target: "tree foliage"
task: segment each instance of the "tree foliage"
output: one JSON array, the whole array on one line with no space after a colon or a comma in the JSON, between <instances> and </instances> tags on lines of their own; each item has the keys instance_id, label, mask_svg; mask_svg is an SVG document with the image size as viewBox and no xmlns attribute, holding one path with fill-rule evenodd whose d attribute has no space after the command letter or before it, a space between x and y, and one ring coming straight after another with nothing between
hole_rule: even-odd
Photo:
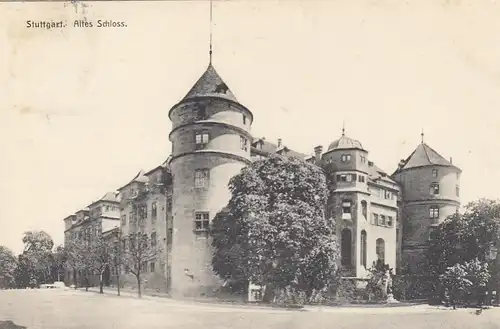
<instances>
[{"instance_id":1,"label":"tree foliage","mask_svg":"<svg viewBox=\"0 0 500 329\"><path fill-rule=\"evenodd\" d=\"M309 299L314 291L321 290L333 282L337 268L336 261L339 255L334 222L325 218L324 211L328 196L325 172L320 168L297 159L274 155L266 159L257 161L250 166L243 169L241 173L231 179L229 186L232 196L226 209L217 214L213 221L211 233L214 252L212 264L215 272L223 279L229 281L250 281L255 284L276 289L290 289L305 294Z\"/></svg>"},{"instance_id":2,"label":"tree foliage","mask_svg":"<svg viewBox=\"0 0 500 329\"><path fill-rule=\"evenodd\" d=\"M482 199L481 200L467 204L463 214L456 213L448 218L438 226L436 230L432 233L428 249L425 255L426 263L425 269L429 272L438 275L443 273L450 267L454 266L455 264L468 262L477 258L482 261L486 261L492 245L499 249L500 215L500 204L498 201Z\"/></svg>"},{"instance_id":3,"label":"tree foliage","mask_svg":"<svg viewBox=\"0 0 500 329\"><path fill-rule=\"evenodd\" d=\"M460 300L465 301L469 301L470 297L468 296L473 296L476 300L480 299L480 294L485 291L490 278L490 274L488 270L488 264L477 259L475 259L462 263L458 263L448 268L444 273L439 276L439 280L442 286L448 293L455 308L455 302Z\"/></svg>"},{"instance_id":4,"label":"tree foliage","mask_svg":"<svg viewBox=\"0 0 500 329\"><path fill-rule=\"evenodd\" d=\"M0 289L11 288L15 287L15 277L17 265L17 261L15 255L11 250L4 246L0 246Z\"/></svg>"}]
</instances>

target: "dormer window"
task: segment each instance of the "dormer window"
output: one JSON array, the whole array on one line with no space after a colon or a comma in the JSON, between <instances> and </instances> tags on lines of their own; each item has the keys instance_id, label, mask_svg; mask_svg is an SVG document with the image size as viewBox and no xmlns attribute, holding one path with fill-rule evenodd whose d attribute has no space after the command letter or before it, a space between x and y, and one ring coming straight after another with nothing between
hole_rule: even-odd
<instances>
[{"instance_id":1,"label":"dormer window","mask_svg":"<svg viewBox=\"0 0 500 329\"><path fill-rule=\"evenodd\" d=\"M347 162L351 160L351 155L349 154L345 154L341 155L341 161L343 162Z\"/></svg>"},{"instance_id":2,"label":"dormer window","mask_svg":"<svg viewBox=\"0 0 500 329\"><path fill-rule=\"evenodd\" d=\"M432 175L433 177L437 177L438 175L438 170L437 169L433 169L432 171Z\"/></svg>"},{"instance_id":3,"label":"dormer window","mask_svg":"<svg viewBox=\"0 0 500 329\"><path fill-rule=\"evenodd\" d=\"M361 163L366 163L366 157L362 155L361 154L360 159Z\"/></svg>"}]
</instances>

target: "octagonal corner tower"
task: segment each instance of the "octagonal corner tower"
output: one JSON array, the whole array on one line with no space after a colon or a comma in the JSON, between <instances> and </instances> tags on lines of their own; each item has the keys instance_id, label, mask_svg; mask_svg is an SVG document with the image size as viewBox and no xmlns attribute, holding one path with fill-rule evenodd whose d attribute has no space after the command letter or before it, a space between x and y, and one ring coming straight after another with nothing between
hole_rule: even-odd
<instances>
[{"instance_id":1,"label":"octagonal corner tower","mask_svg":"<svg viewBox=\"0 0 500 329\"><path fill-rule=\"evenodd\" d=\"M229 180L250 163L250 147L252 139L250 132L253 116L251 112L237 101L234 95L215 70L211 63L204 73L184 98L170 109L169 116L172 123L172 129L169 138L172 143L172 158L170 164L173 180L172 208L173 220L173 235L171 259L172 269L172 295L179 297L193 297L211 294L221 283L213 273L211 268L212 252L208 230L208 226L216 214L227 205L230 198L228 186Z\"/></svg>"}]
</instances>

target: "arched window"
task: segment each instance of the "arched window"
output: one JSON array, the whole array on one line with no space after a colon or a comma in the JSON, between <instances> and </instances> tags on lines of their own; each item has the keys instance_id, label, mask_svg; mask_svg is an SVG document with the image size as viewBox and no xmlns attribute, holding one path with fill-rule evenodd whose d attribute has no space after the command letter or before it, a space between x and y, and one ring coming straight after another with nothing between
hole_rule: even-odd
<instances>
[{"instance_id":1,"label":"arched window","mask_svg":"<svg viewBox=\"0 0 500 329\"><path fill-rule=\"evenodd\" d=\"M362 210L362 214L365 218L366 220L367 216L367 203L364 199L363 201L361 201Z\"/></svg>"},{"instance_id":2,"label":"arched window","mask_svg":"<svg viewBox=\"0 0 500 329\"><path fill-rule=\"evenodd\" d=\"M361 233L361 244L360 242L361 248L361 265L363 265L366 269L367 261L367 234L365 230L362 230Z\"/></svg>"},{"instance_id":3,"label":"arched window","mask_svg":"<svg viewBox=\"0 0 500 329\"><path fill-rule=\"evenodd\" d=\"M385 242L382 238L378 238L376 241L376 252L378 260L384 264L385 264Z\"/></svg>"},{"instance_id":4,"label":"arched window","mask_svg":"<svg viewBox=\"0 0 500 329\"><path fill-rule=\"evenodd\" d=\"M345 228L342 230L341 241L341 264L344 266L351 266L352 264L351 259L352 237L351 229Z\"/></svg>"}]
</instances>

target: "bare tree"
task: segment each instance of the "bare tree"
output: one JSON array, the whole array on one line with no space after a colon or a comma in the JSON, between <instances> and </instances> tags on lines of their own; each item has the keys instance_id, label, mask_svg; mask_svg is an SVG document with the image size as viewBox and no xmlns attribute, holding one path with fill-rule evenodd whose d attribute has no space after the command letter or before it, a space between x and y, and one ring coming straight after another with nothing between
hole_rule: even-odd
<instances>
[{"instance_id":1,"label":"bare tree","mask_svg":"<svg viewBox=\"0 0 500 329\"><path fill-rule=\"evenodd\" d=\"M89 280L88 276L92 269L92 249L89 241L83 239L79 240L74 239L68 242L65 247L66 259L66 263L67 267L79 272L79 273L83 274L85 281L85 285L87 292L89 285ZM75 289L79 286L76 278L74 283Z\"/></svg>"},{"instance_id":2,"label":"bare tree","mask_svg":"<svg viewBox=\"0 0 500 329\"><path fill-rule=\"evenodd\" d=\"M159 246L156 240L149 238L147 234L141 233L133 233L125 237L125 248L122 248L122 253L121 258L124 268L134 275L137 281L138 295L139 299L142 295L141 286L141 273L147 269L144 268L150 260L154 260L161 251Z\"/></svg>"},{"instance_id":3,"label":"bare tree","mask_svg":"<svg viewBox=\"0 0 500 329\"><path fill-rule=\"evenodd\" d=\"M90 243L90 253L88 258L90 271L99 275L99 285L100 293L103 294L103 275L106 269L111 266L114 258L114 251L115 253L113 242L104 238L101 234L93 239Z\"/></svg>"}]
</instances>

